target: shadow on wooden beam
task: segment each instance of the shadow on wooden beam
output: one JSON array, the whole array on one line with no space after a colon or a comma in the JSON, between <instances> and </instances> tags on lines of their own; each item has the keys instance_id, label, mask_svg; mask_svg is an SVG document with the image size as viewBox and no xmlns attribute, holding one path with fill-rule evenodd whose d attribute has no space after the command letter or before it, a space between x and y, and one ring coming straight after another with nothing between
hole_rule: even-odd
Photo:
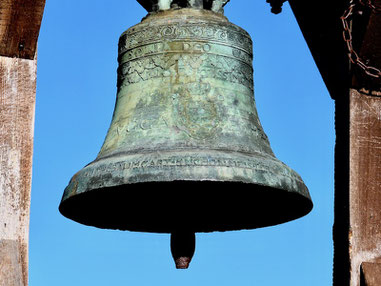
<instances>
[{"instance_id":1,"label":"shadow on wooden beam","mask_svg":"<svg viewBox=\"0 0 381 286\"><path fill-rule=\"evenodd\" d=\"M11 0L9 1L0 1L0 56L12 57L27 59L34 59L43 13L45 4L45 0Z\"/></svg>"}]
</instances>

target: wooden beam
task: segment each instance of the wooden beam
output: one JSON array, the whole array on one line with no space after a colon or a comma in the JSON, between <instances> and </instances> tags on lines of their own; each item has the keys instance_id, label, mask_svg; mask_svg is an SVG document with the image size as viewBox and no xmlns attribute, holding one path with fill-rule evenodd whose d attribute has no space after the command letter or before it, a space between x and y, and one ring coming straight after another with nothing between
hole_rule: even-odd
<instances>
[{"instance_id":1,"label":"wooden beam","mask_svg":"<svg viewBox=\"0 0 381 286\"><path fill-rule=\"evenodd\" d=\"M13 286L28 286L28 255L29 221L32 166L33 139L36 84L36 62L35 58L40 27L45 4L45 0L0 0L0 112L1 116L0 125L0 255L0 285Z\"/></svg>"},{"instance_id":2,"label":"wooden beam","mask_svg":"<svg viewBox=\"0 0 381 286\"><path fill-rule=\"evenodd\" d=\"M350 247L349 251L351 263L351 286L360 286L360 267L363 262L377 262L381 263L381 189L381 96L381 92L376 92L373 97L369 94L352 89L350 95L350 229L348 234L350 241Z\"/></svg>"},{"instance_id":3,"label":"wooden beam","mask_svg":"<svg viewBox=\"0 0 381 286\"><path fill-rule=\"evenodd\" d=\"M0 0L0 56L15 57L27 59L33 59L35 55L37 42L45 4L45 0Z\"/></svg>"},{"instance_id":4,"label":"wooden beam","mask_svg":"<svg viewBox=\"0 0 381 286\"><path fill-rule=\"evenodd\" d=\"M372 10L368 18L368 22L365 23L364 31L358 36L354 33L353 38L354 45L358 47L358 53L361 61L368 66L363 68L357 65L353 65L353 75L352 86L358 89L374 90L379 91L381 90L381 12ZM353 26L360 26L354 19Z\"/></svg>"},{"instance_id":5,"label":"wooden beam","mask_svg":"<svg viewBox=\"0 0 381 286\"><path fill-rule=\"evenodd\" d=\"M363 263L361 266L361 285L359 286L380 286L381 284L381 264L375 263Z\"/></svg>"},{"instance_id":6,"label":"wooden beam","mask_svg":"<svg viewBox=\"0 0 381 286\"><path fill-rule=\"evenodd\" d=\"M296 19L321 75L332 98L335 99L348 91L350 81L348 53L346 45L343 39L343 26L340 18L349 5L349 0L323 0L317 1L295 0L288 0Z\"/></svg>"},{"instance_id":7,"label":"wooden beam","mask_svg":"<svg viewBox=\"0 0 381 286\"><path fill-rule=\"evenodd\" d=\"M9 286L26 286L28 282L28 243L30 199L32 167L33 137L36 82L36 60L32 60L4 57L0 57L0 112L1 116L0 127L0 242L0 285Z\"/></svg>"},{"instance_id":8,"label":"wooden beam","mask_svg":"<svg viewBox=\"0 0 381 286\"><path fill-rule=\"evenodd\" d=\"M350 151L349 162L350 166L349 195L349 207L350 227L349 231L350 281L351 286L362 286L361 283L366 286L381 285L373 282L381 279L380 264L365 264L369 263L381 263L381 180L381 72L377 76L377 70L381 71L381 14L374 10L370 10L368 21L365 25L365 31L359 35L353 34L353 45L358 48L358 53L361 61L365 66L352 64L353 78L350 94ZM354 18L352 26L358 25Z\"/></svg>"}]
</instances>

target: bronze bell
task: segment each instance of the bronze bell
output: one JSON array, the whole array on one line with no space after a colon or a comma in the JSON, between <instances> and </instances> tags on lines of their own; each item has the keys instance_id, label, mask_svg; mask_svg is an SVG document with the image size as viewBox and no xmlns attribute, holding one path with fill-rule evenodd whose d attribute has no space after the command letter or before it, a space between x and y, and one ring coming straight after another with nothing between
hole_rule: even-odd
<instances>
[{"instance_id":1,"label":"bronze bell","mask_svg":"<svg viewBox=\"0 0 381 286\"><path fill-rule=\"evenodd\" d=\"M172 250L178 268L187 268L194 251L194 233L258 228L283 223L306 215L312 208L312 202L307 188L298 174L275 157L259 120L253 95L252 41L248 33L241 28L229 22L223 14L223 7L229 0L138 0L150 13L141 22L121 35L119 43L118 93L112 122L104 143L96 159L74 175L64 193L59 209L64 216L83 224L103 228L160 233L172 233Z\"/></svg>"}]
</instances>

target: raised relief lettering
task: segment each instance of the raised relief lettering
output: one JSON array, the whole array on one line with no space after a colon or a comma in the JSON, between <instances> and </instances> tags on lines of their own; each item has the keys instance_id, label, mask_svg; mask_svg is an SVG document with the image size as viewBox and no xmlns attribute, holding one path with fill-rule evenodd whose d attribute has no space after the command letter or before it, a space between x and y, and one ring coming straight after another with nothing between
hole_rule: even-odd
<instances>
[{"instance_id":1,"label":"raised relief lettering","mask_svg":"<svg viewBox=\"0 0 381 286\"><path fill-rule=\"evenodd\" d=\"M102 173L111 173L117 170L123 171L124 170L128 170L140 168L177 167L213 166L222 167L234 167L250 169L259 169L259 163L253 160L233 160L229 158L213 158L204 156L197 157L193 156L187 157L183 157L171 156L171 157L159 159L154 159L148 158L140 160L134 160L127 162L119 162L112 164L103 165L99 166L95 169L91 169L84 173L84 176L89 177L96 175L95 172L99 175Z\"/></svg>"}]
</instances>

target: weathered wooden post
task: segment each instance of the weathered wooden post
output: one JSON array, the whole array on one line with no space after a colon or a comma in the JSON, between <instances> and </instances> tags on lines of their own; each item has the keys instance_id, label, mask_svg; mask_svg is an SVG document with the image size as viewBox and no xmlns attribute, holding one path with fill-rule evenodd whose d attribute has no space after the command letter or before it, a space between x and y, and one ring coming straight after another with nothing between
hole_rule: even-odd
<instances>
[{"instance_id":1,"label":"weathered wooden post","mask_svg":"<svg viewBox=\"0 0 381 286\"><path fill-rule=\"evenodd\" d=\"M381 2L377 0L358 1L352 0L341 0L337 1L323 0L312 7L308 1L289 0L291 6L313 56L329 91L335 101L336 111L335 117L336 133L335 162L335 221L333 229L334 249L334 263L333 282L335 286L381 286L381 12ZM268 0L276 4L282 0Z\"/></svg>"},{"instance_id":2,"label":"weathered wooden post","mask_svg":"<svg viewBox=\"0 0 381 286\"><path fill-rule=\"evenodd\" d=\"M350 1L358 6L348 10L348 17L344 22L349 22L351 14L355 15L357 10L366 12L369 16L364 26L365 30L360 41L361 37L356 36L356 29L350 29L348 34L352 33L353 37L347 37L353 74L352 82L349 97L349 208L349 236L350 286L376 286L381 285L381 12L381 1L369 1L365 4ZM352 27L355 25L359 26L359 20L353 19Z\"/></svg>"},{"instance_id":3,"label":"weathered wooden post","mask_svg":"<svg viewBox=\"0 0 381 286\"><path fill-rule=\"evenodd\" d=\"M36 85L36 47L45 1L41 0L29 1L31 0L17 1L0 1L0 286L26 286L28 282L28 244L30 199L32 164L34 113Z\"/></svg>"}]
</instances>

